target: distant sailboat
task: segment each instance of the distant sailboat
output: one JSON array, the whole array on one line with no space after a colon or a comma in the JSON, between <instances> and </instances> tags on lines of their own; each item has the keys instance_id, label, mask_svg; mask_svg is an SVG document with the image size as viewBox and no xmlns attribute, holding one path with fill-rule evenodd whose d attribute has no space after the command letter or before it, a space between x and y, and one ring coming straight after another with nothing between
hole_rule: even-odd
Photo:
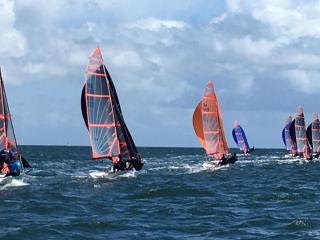
<instances>
[{"instance_id":1,"label":"distant sailboat","mask_svg":"<svg viewBox=\"0 0 320 240\"><path fill-rule=\"evenodd\" d=\"M110 75L103 62L103 59L99 48L95 48L90 55L85 74L85 82L82 93L81 102L82 112L85 123L89 133L92 151L92 159L99 159L106 158L112 160L114 166L119 166L115 164L121 163L123 169L117 169L120 170L129 170L122 163L132 163L134 168L137 170L141 169L143 164L133 139L125 123L116 90Z\"/></svg>"},{"instance_id":2,"label":"distant sailboat","mask_svg":"<svg viewBox=\"0 0 320 240\"><path fill-rule=\"evenodd\" d=\"M245 133L243 129L238 123L238 121L235 121L234 123L234 127L232 131L232 135L235 142L241 151L245 154L252 152L254 150L254 146L251 150Z\"/></svg>"},{"instance_id":3,"label":"distant sailboat","mask_svg":"<svg viewBox=\"0 0 320 240\"><path fill-rule=\"evenodd\" d=\"M294 124L295 126L295 121L293 122L292 118L290 115L286 121L286 124L282 131L282 137L284 144L286 148L289 152L291 156L296 156L297 154L297 147L295 133ZM292 136L290 133L290 128L291 124L293 127L293 131L294 129Z\"/></svg>"},{"instance_id":4,"label":"distant sailboat","mask_svg":"<svg viewBox=\"0 0 320 240\"><path fill-rule=\"evenodd\" d=\"M312 123L308 126L307 131L307 138L310 145L312 147L313 153L316 157L318 157L320 153L320 122L317 113L314 113Z\"/></svg>"},{"instance_id":5,"label":"distant sailboat","mask_svg":"<svg viewBox=\"0 0 320 240\"><path fill-rule=\"evenodd\" d=\"M24 172L24 168L30 168L31 166L26 159L22 156L21 156L17 143L15 135L11 116L7 99L4 85L2 75L0 69L0 146L1 146L0 150L3 149L7 149L11 150L12 154L14 154L18 153L19 159L22 164L21 163L22 167L20 174L21 176Z\"/></svg>"},{"instance_id":6,"label":"distant sailboat","mask_svg":"<svg viewBox=\"0 0 320 240\"><path fill-rule=\"evenodd\" d=\"M194 111L193 116L193 126L196 134L201 145L204 149L206 151L206 155L215 159L213 160L219 161L219 165L224 165L229 163L233 163L236 161L236 157L234 156L227 158L229 150L226 140L224 132L222 119L216 95L215 94L212 81L209 81L205 89L202 99L198 104Z\"/></svg>"},{"instance_id":7,"label":"distant sailboat","mask_svg":"<svg viewBox=\"0 0 320 240\"><path fill-rule=\"evenodd\" d=\"M296 141L297 145L297 153L305 159L307 160L311 160L313 158L312 157L306 134L306 129L303 111L303 107L299 106L296 113L296 117L293 121L290 127L290 132L291 136L295 136Z\"/></svg>"}]
</instances>

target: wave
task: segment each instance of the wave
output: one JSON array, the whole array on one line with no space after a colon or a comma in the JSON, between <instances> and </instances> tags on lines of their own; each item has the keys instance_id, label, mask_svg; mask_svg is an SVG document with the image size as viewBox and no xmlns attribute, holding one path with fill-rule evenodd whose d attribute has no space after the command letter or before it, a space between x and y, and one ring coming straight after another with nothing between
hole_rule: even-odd
<instances>
[{"instance_id":1,"label":"wave","mask_svg":"<svg viewBox=\"0 0 320 240\"><path fill-rule=\"evenodd\" d=\"M13 177L9 176L11 177L7 177L3 179L2 178L1 184L0 182L1 186L0 189L2 190L13 187L18 187L30 185L26 182L25 182L23 177Z\"/></svg>"},{"instance_id":2,"label":"wave","mask_svg":"<svg viewBox=\"0 0 320 240\"><path fill-rule=\"evenodd\" d=\"M132 170L133 171L126 171L122 172L114 173L111 171L105 171L91 170L89 173L89 177L93 178L94 179L102 179L100 178L106 179L110 179L125 178L129 178L136 177L136 171Z\"/></svg>"}]
</instances>

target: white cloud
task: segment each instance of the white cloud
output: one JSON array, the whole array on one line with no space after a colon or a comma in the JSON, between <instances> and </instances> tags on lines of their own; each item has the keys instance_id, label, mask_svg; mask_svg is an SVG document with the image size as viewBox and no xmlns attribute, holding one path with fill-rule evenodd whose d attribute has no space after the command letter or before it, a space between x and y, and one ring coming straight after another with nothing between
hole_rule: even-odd
<instances>
[{"instance_id":1,"label":"white cloud","mask_svg":"<svg viewBox=\"0 0 320 240\"><path fill-rule=\"evenodd\" d=\"M15 15L14 8L15 10L15 5L14 1L8 0L0 0L0 18L1 16L0 25L1 32L0 43L0 54L6 55L10 57L20 57L26 54L27 49L27 41L23 34L17 30L14 26L15 22Z\"/></svg>"},{"instance_id":2,"label":"white cloud","mask_svg":"<svg viewBox=\"0 0 320 240\"><path fill-rule=\"evenodd\" d=\"M288 80L292 86L294 90L298 92L309 93L319 93L318 89L320 88L320 71L311 71L307 72L303 70L299 69L294 69L284 72L284 75Z\"/></svg>"},{"instance_id":3,"label":"white cloud","mask_svg":"<svg viewBox=\"0 0 320 240\"><path fill-rule=\"evenodd\" d=\"M168 20L164 20L151 17L151 18L142 19L132 23L127 24L127 27L130 28L136 28L144 30L154 31L155 32L159 31L163 29L183 29L189 26L184 22L182 21Z\"/></svg>"},{"instance_id":4,"label":"white cloud","mask_svg":"<svg viewBox=\"0 0 320 240\"><path fill-rule=\"evenodd\" d=\"M231 40L231 44L235 52L237 52L244 55L244 56L253 57L257 56L258 57L268 57L273 49L277 44L274 42L263 39L256 40L252 40L250 36L246 36L239 38L235 38Z\"/></svg>"},{"instance_id":5,"label":"white cloud","mask_svg":"<svg viewBox=\"0 0 320 240\"><path fill-rule=\"evenodd\" d=\"M118 51L110 60L114 65L118 67L127 69L130 68L139 69L143 68L143 64L144 64L143 60L141 58L138 53L132 50L121 50L123 51Z\"/></svg>"}]
</instances>

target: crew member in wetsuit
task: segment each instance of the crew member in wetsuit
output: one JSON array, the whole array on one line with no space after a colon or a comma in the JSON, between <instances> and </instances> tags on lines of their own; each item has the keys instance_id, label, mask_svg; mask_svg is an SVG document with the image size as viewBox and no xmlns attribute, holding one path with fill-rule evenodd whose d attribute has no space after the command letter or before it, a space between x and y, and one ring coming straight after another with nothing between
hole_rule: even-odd
<instances>
[{"instance_id":1,"label":"crew member in wetsuit","mask_svg":"<svg viewBox=\"0 0 320 240\"><path fill-rule=\"evenodd\" d=\"M136 153L135 157L133 157L131 158L132 164L136 171L140 171L142 168L144 164L141 159L141 155L138 153Z\"/></svg>"},{"instance_id":2,"label":"crew member in wetsuit","mask_svg":"<svg viewBox=\"0 0 320 240\"><path fill-rule=\"evenodd\" d=\"M11 161L8 167L9 169L9 173L6 174L6 176L19 176L21 174L22 170L22 164L20 160L20 154L18 152L14 152L12 156L12 157Z\"/></svg>"},{"instance_id":3,"label":"crew member in wetsuit","mask_svg":"<svg viewBox=\"0 0 320 240\"><path fill-rule=\"evenodd\" d=\"M237 161L236 154L235 152L230 158L226 158L224 154L219 163L220 166L229 164L233 164Z\"/></svg>"},{"instance_id":4,"label":"crew member in wetsuit","mask_svg":"<svg viewBox=\"0 0 320 240\"><path fill-rule=\"evenodd\" d=\"M10 163L10 155L11 155L8 149L2 149L0 152L0 170L2 174L8 174L9 172L9 167L8 167Z\"/></svg>"},{"instance_id":5,"label":"crew member in wetsuit","mask_svg":"<svg viewBox=\"0 0 320 240\"><path fill-rule=\"evenodd\" d=\"M9 164L11 163L12 159L12 152L9 147L9 142L6 136L3 136L2 140L3 144L3 148L0 152L0 167L1 173L6 174L6 175L9 174Z\"/></svg>"},{"instance_id":6,"label":"crew member in wetsuit","mask_svg":"<svg viewBox=\"0 0 320 240\"><path fill-rule=\"evenodd\" d=\"M126 167L126 165L125 161L123 161L121 153L120 155L119 153L118 157L113 157L112 160L113 166L113 170L114 174L115 172L124 171Z\"/></svg>"},{"instance_id":7,"label":"crew member in wetsuit","mask_svg":"<svg viewBox=\"0 0 320 240\"><path fill-rule=\"evenodd\" d=\"M22 171L22 167L20 159L20 156L18 152L12 153L11 149L2 149L0 153L0 160L1 172L5 174L7 175L5 176L18 176L20 175Z\"/></svg>"},{"instance_id":8,"label":"crew member in wetsuit","mask_svg":"<svg viewBox=\"0 0 320 240\"><path fill-rule=\"evenodd\" d=\"M138 153L134 156L133 156L128 160L123 160L121 153L118 157L114 157L112 158L113 166L113 172L117 172L126 170L127 171L132 170L133 168L137 171L140 171L142 168L144 164L141 160L141 157L139 153Z\"/></svg>"}]
</instances>

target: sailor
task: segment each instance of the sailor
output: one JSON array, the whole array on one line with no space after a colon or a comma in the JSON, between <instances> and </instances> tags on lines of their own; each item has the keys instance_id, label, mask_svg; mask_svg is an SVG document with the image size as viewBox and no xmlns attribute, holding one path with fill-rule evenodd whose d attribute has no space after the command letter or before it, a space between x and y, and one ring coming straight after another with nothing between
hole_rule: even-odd
<instances>
[{"instance_id":1,"label":"sailor","mask_svg":"<svg viewBox=\"0 0 320 240\"><path fill-rule=\"evenodd\" d=\"M9 173L6 174L6 176L18 176L20 175L22 171L22 167L20 159L20 156L18 152L14 152L13 155L11 162L10 162L8 167L9 169Z\"/></svg>"},{"instance_id":2,"label":"sailor","mask_svg":"<svg viewBox=\"0 0 320 240\"><path fill-rule=\"evenodd\" d=\"M4 148L6 149L1 150L0 155L0 165L1 173L6 174L6 176L18 176L21 174L22 168L20 158L20 156L18 152L12 153L11 149L10 149Z\"/></svg>"},{"instance_id":3,"label":"sailor","mask_svg":"<svg viewBox=\"0 0 320 240\"><path fill-rule=\"evenodd\" d=\"M141 155L138 153L136 153L133 157L132 155L130 159L126 161L126 169L124 170L132 170L133 168L137 171L140 171L141 170L143 166L143 162L141 160Z\"/></svg>"},{"instance_id":4,"label":"sailor","mask_svg":"<svg viewBox=\"0 0 320 240\"><path fill-rule=\"evenodd\" d=\"M3 149L2 151L1 149L0 156L0 170L2 174L7 174L9 173L9 169L8 167L10 163L10 155L11 155L8 149Z\"/></svg>"},{"instance_id":5,"label":"sailor","mask_svg":"<svg viewBox=\"0 0 320 240\"><path fill-rule=\"evenodd\" d=\"M236 154L235 152L231 157L227 158L226 158L224 154L219 163L220 166L229 164L233 164L237 161Z\"/></svg>"},{"instance_id":6,"label":"sailor","mask_svg":"<svg viewBox=\"0 0 320 240\"><path fill-rule=\"evenodd\" d=\"M133 157L131 158L132 164L136 171L140 171L142 168L144 164L141 160L141 155L138 153L136 153L135 157Z\"/></svg>"},{"instance_id":7,"label":"sailor","mask_svg":"<svg viewBox=\"0 0 320 240\"><path fill-rule=\"evenodd\" d=\"M123 160L121 154L120 154L117 156L112 157L113 169L114 174L116 172L117 172L125 170L126 166L126 164Z\"/></svg>"}]
</instances>

